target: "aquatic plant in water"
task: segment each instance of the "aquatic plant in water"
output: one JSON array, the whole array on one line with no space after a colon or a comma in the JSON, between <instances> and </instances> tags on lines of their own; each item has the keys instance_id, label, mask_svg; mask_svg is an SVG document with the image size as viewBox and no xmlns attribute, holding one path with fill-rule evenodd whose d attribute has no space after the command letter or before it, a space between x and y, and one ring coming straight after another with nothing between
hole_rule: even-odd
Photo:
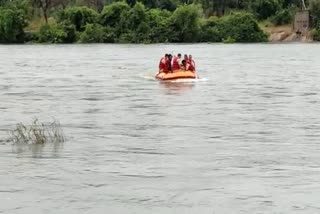
<instances>
[{"instance_id":1,"label":"aquatic plant in water","mask_svg":"<svg viewBox=\"0 0 320 214\"><path fill-rule=\"evenodd\" d=\"M9 140L14 144L35 144L56 143L61 143L65 142L65 136L59 122L55 120L52 123L48 124L40 123L38 119L34 119L31 125L25 125L22 123L18 123L14 129L10 131L9 132Z\"/></svg>"}]
</instances>

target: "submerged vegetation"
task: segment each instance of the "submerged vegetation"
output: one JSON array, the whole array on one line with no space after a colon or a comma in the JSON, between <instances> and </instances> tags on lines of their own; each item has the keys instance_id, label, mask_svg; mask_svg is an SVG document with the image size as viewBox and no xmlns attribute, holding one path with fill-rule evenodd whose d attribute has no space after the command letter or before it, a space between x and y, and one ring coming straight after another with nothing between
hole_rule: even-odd
<instances>
[{"instance_id":1,"label":"submerged vegetation","mask_svg":"<svg viewBox=\"0 0 320 214\"><path fill-rule=\"evenodd\" d=\"M39 119L34 119L31 125L25 125L21 123L18 123L14 129L9 132L9 141L11 142L15 145L39 145L49 143L61 143L65 142L65 137L60 124L58 121L54 120L52 123L48 124L41 123L37 120Z\"/></svg>"},{"instance_id":2,"label":"submerged vegetation","mask_svg":"<svg viewBox=\"0 0 320 214\"><path fill-rule=\"evenodd\" d=\"M266 20L274 25L291 24L296 11L302 8L302 0L228 0L224 1L218 0L145 0L138 1L134 0L18 0L0 0L0 43L18 43L29 42L52 43L72 43L76 42L87 43L153 43L176 42L260 42L267 41L267 35L260 29L258 22ZM314 35L318 38L320 27L320 5L319 0L311 0L306 3L310 7L313 19Z\"/></svg>"}]
</instances>

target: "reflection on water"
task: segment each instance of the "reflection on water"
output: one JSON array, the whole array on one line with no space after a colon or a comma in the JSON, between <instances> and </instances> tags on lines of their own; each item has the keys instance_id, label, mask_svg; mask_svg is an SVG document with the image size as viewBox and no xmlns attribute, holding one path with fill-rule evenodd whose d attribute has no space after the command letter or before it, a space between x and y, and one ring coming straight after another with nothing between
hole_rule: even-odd
<instances>
[{"instance_id":1,"label":"reflection on water","mask_svg":"<svg viewBox=\"0 0 320 214\"><path fill-rule=\"evenodd\" d=\"M0 213L36 214L75 213L137 213L141 214L162 213L319 213L320 179L319 139L320 113L318 94L320 90L320 63L318 56L320 46L316 44L266 45L200 45L62 45L0 46L0 90L0 139L6 139L8 131L18 122L27 123L35 116L46 123L54 118L60 121L68 140L65 144L48 144L16 147L5 141L0 141ZM154 77L159 57L166 52L189 52L194 56L199 74L203 79L192 82L157 82Z\"/></svg>"},{"instance_id":2,"label":"reflection on water","mask_svg":"<svg viewBox=\"0 0 320 214\"><path fill-rule=\"evenodd\" d=\"M18 156L22 156L23 157L26 155L31 154L31 157L36 158L42 158L50 156L50 157L54 158L59 156L59 152L63 149L64 146L63 143L49 143L45 144L15 144L11 146L12 148L12 152L18 154Z\"/></svg>"},{"instance_id":3,"label":"reflection on water","mask_svg":"<svg viewBox=\"0 0 320 214\"><path fill-rule=\"evenodd\" d=\"M184 91L192 89L195 85L197 83L188 82L190 83L184 82L175 82L165 81L161 81L160 84L163 88L167 89L166 92L170 94L173 93L183 93Z\"/></svg>"}]
</instances>

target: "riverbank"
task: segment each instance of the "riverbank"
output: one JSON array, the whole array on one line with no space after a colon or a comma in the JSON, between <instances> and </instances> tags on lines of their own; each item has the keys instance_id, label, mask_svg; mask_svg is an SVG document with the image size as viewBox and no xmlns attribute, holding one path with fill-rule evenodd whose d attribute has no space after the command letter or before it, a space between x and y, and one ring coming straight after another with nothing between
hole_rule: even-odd
<instances>
[{"instance_id":1,"label":"riverbank","mask_svg":"<svg viewBox=\"0 0 320 214\"><path fill-rule=\"evenodd\" d=\"M196 4L185 4L178 6L175 10L171 11L155 8L148 8L140 2L130 5L125 2L114 2L103 7L103 10L97 10L84 6L72 6L61 9L56 13L50 16L42 17L28 14L28 10L22 10L15 6L0 7L0 43L130 43L137 44L141 43L145 44L158 43L247 43L272 42L306 42L311 41L309 35L298 35L294 33L289 25L284 25L284 23L292 23L292 13L279 15L275 15L276 18L261 17L254 13L245 11L229 12L222 16L206 16ZM315 29L319 36L314 39L320 38L320 30Z\"/></svg>"},{"instance_id":2,"label":"riverbank","mask_svg":"<svg viewBox=\"0 0 320 214\"><path fill-rule=\"evenodd\" d=\"M258 23L258 25L263 32L267 35L267 42L274 43L282 43L299 42L306 43L313 42L313 41L310 30L307 35L296 34L293 30L293 28L292 24L283 25L277 26L274 25L270 22L264 21L266 22L262 22ZM30 34L34 34L40 30L41 26L46 25L45 20L39 17L32 20L30 22L26 28L25 31L29 33ZM51 25L56 25L56 20L52 17L48 19L48 24ZM32 43L39 43L36 41L32 41L34 42L29 42ZM228 43L228 40L223 42ZM230 44L233 41L229 41Z\"/></svg>"},{"instance_id":3,"label":"riverbank","mask_svg":"<svg viewBox=\"0 0 320 214\"><path fill-rule=\"evenodd\" d=\"M289 25L275 26L267 24L260 24L261 29L268 35L268 41L271 43L277 43L296 42L301 42L305 43L309 42L313 42L313 39L310 31L306 34L298 34L293 31L293 26Z\"/></svg>"}]
</instances>

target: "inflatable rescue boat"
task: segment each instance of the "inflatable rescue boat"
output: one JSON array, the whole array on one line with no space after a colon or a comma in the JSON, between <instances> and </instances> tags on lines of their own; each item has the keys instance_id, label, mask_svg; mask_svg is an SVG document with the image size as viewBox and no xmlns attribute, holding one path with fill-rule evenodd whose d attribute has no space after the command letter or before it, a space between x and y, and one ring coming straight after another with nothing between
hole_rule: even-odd
<instances>
[{"instance_id":1,"label":"inflatable rescue boat","mask_svg":"<svg viewBox=\"0 0 320 214\"><path fill-rule=\"evenodd\" d=\"M161 80L166 81L164 80L169 80L186 79L197 79L198 77L196 73L196 72L180 70L176 71L172 72L174 73L164 73L162 72L157 74L155 78Z\"/></svg>"}]
</instances>

